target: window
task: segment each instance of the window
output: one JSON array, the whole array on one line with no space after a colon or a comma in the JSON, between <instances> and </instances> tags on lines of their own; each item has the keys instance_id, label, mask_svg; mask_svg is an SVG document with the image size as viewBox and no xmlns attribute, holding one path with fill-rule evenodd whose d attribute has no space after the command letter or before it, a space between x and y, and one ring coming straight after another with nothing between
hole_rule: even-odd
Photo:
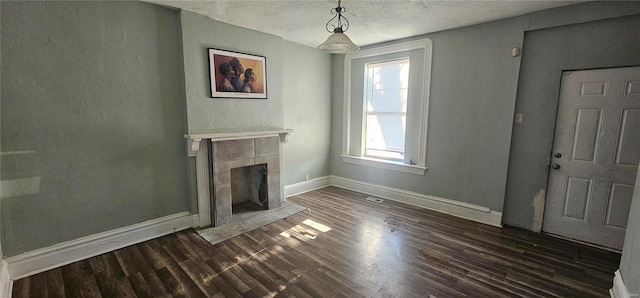
<instances>
[{"instance_id":1,"label":"window","mask_svg":"<svg viewBox=\"0 0 640 298\"><path fill-rule=\"evenodd\" d=\"M432 45L429 39L414 41L364 50L345 56L345 92L343 132L343 152L342 157L344 162L352 163L424 175L426 168L426 154L428 103Z\"/></svg>"},{"instance_id":2,"label":"window","mask_svg":"<svg viewBox=\"0 0 640 298\"><path fill-rule=\"evenodd\" d=\"M406 115L410 58L378 63L369 63L365 65L364 93L365 113L365 156L377 158L402 161L404 156L406 121Z\"/></svg>"}]
</instances>

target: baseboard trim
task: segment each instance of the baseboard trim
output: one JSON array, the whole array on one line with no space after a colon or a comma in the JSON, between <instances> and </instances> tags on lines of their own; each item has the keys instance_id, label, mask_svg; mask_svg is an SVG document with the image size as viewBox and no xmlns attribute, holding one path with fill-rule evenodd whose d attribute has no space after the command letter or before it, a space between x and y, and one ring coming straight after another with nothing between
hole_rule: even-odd
<instances>
[{"instance_id":1,"label":"baseboard trim","mask_svg":"<svg viewBox=\"0 0 640 298\"><path fill-rule=\"evenodd\" d=\"M5 260L1 260L0 269L0 297L11 297L12 295L12 287L13 283L9 277L8 268L8 266Z\"/></svg>"},{"instance_id":2,"label":"baseboard trim","mask_svg":"<svg viewBox=\"0 0 640 298\"><path fill-rule=\"evenodd\" d=\"M617 270L616 269L613 282L613 286L609 291L612 298L629 298L631 297L629 292L625 285L620 272L621 271Z\"/></svg>"},{"instance_id":3,"label":"baseboard trim","mask_svg":"<svg viewBox=\"0 0 640 298\"><path fill-rule=\"evenodd\" d=\"M196 228L201 227L200 223L200 219L199 214L192 214L191 217L192 223L191 227Z\"/></svg>"},{"instance_id":4,"label":"baseboard trim","mask_svg":"<svg viewBox=\"0 0 640 298\"><path fill-rule=\"evenodd\" d=\"M322 188L330 185L330 176L324 176L316 178L310 180L292 184L288 185L284 187L285 197L289 197Z\"/></svg>"},{"instance_id":5,"label":"baseboard trim","mask_svg":"<svg viewBox=\"0 0 640 298\"><path fill-rule=\"evenodd\" d=\"M122 248L192 227L193 218L190 212L183 212L104 232L61 243L48 247L6 258L9 277L11 281L39 273L68 264Z\"/></svg>"},{"instance_id":6,"label":"baseboard trim","mask_svg":"<svg viewBox=\"0 0 640 298\"><path fill-rule=\"evenodd\" d=\"M420 207L455 216L498 227L501 227L502 216L501 212L494 211L486 207L471 204L444 198L422 194L395 188L377 185L337 176L330 176L330 185L359 192Z\"/></svg>"}]
</instances>

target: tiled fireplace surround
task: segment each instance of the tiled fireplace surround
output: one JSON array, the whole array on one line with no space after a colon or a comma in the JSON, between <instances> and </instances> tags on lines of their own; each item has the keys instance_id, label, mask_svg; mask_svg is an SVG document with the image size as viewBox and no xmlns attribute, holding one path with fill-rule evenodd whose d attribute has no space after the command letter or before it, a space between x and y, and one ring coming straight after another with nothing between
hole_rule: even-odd
<instances>
[{"instance_id":1,"label":"tiled fireplace surround","mask_svg":"<svg viewBox=\"0 0 640 298\"><path fill-rule=\"evenodd\" d=\"M220 226L231 221L232 217L232 180L231 169L263 164L266 164L267 171L266 176L268 192L267 205L268 209L279 207L284 199L284 192L281 168L282 168L282 143L286 142L291 129L278 129L276 130L248 131L206 134L196 134L184 135L189 141L189 156L196 156L196 175L198 191L198 226L203 227L213 225Z\"/></svg>"}]
</instances>

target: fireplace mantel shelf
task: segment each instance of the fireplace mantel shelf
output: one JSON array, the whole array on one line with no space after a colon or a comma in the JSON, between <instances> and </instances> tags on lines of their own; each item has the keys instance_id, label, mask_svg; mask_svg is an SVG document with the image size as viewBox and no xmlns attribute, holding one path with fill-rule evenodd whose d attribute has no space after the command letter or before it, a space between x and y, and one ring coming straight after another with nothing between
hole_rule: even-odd
<instances>
[{"instance_id":1,"label":"fireplace mantel shelf","mask_svg":"<svg viewBox=\"0 0 640 298\"><path fill-rule=\"evenodd\" d=\"M241 131L229 132L207 133L185 134L184 137L190 142L188 155L194 157L200 148L200 141L209 139L212 141L222 141L231 140L248 139L270 137L275 136L279 136L281 143L287 143L289 134L293 132L293 129L275 129L271 130Z\"/></svg>"}]
</instances>

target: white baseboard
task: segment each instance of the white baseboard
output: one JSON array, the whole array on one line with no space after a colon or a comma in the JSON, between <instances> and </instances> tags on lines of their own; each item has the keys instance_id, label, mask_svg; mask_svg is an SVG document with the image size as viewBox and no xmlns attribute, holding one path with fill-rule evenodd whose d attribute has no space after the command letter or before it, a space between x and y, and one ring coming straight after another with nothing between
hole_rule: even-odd
<instances>
[{"instance_id":1,"label":"white baseboard","mask_svg":"<svg viewBox=\"0 0 640 298\"><path fill-rule=\"evenodd\" d=\"M15 280L95 256L182 230L192 227L193 218L188 211L171 215L113 230L84 237L14 256L6 258L10 280Z\"/></svg>"},{"instance_id":2,"label":"white baseboard","mask_svg":"<svg viewBox=\"0 0 640 298\"><path fill-rule=\"evenodd\" d=\"M200 227L200 219L199 214L193 214L191 215L192 223L191 227L195 228Z\"/></svg>"},{"instance_id":3,"label":"white baseboard","mask_svg":"<svg viewBox=\"0 0 640 298\"><path fill-rule=\"evenodd\" d=\"M502 213L488 209L489 208L462 202L444 198L422 194L400 189L382 186L336 176L330 176L330 185L351 190L395 201L401 202L455 216L498 227L501 227Z\"/></svg>"},{"instance_id":4,"label":"white baseboard","mask_svg":"<svg viewBox=\"0 0 640 298\"><path fill-rule=\"evenodd\" d=\"M307 192L325 187L330 185L330 176L324 176L316 178L310 180L288 185L284 187L285 197L289 197Z\"/></svg>"},{"instance_id":5,"label":"white baseboard","mask_svg":"<svg viewBox=\"0 0 640 298\"><path fill-rule=\"evenodd\" d=\"M5 260L1 260L0 269L0 297L11 297L12 291L12 286L13 282L10 280L8 270L8 266Z\"/></svg>"},{"instance_id":6,"label":"white baseboard","mask_svg":"<svg viewBox=\"0 0 640 298\"><path fill-rule=\"evenodd\" d=\"M613 286L609 291L612 298L631 298L630 294L625 285L620 272L619 270L616 270L613 282Z\"/></svg>"}]
</instances>

